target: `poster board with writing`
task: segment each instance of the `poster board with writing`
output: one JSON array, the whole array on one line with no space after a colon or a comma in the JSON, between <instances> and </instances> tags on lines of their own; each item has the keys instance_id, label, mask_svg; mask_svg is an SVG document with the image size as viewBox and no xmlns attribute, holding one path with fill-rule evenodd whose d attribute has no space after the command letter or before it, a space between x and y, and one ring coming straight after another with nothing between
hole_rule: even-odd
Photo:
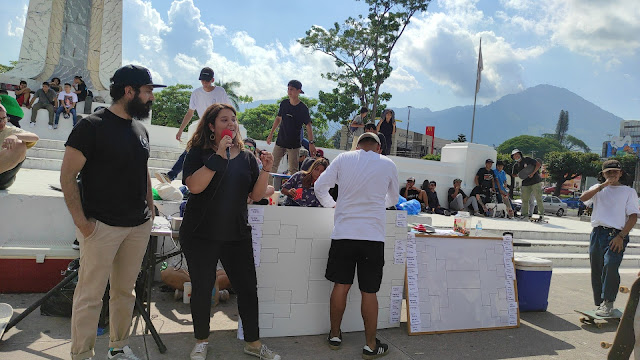
<instances>
[{"instance_id":1,"label":"poster board with writing","mask_svg":"<svg viewBox=\"0 0 640 360\"><path fill-rule=\"evenodd\" d=\"M513 241L511 235L503 238L434 236L409 234L406 246L406 282L405 291L407 302L407 327L410 335L515 328L520 324L517 298L517 288L513 258Z\"/></svg>"}]
</instances>

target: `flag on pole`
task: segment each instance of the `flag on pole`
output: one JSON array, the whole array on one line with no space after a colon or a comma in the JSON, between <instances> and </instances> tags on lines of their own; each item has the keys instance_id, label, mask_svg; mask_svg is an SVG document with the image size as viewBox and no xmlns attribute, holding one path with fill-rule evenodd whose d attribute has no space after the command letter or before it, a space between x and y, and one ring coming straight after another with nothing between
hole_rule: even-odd
<instances>
[{"instance_id":1,"label":"flag on pole","mask_svg":"<svg viewBox=\"0 0 640 360\"><path fill-rule=\"evenodd\" d=\"M475 89L476 95L479 91L481 80L481 73L483 69L483 62L481 48L481 38L480 40L479 55L478 59L477 72L476 91Z\"/></svg>"}]
</instances>

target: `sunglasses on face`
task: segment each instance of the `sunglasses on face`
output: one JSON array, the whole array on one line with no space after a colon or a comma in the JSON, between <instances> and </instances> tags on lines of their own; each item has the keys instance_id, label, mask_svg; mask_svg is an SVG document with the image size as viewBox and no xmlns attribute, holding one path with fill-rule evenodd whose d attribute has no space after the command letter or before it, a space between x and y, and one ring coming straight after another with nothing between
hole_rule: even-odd
<instances>
[{"instance_id":1,"label":"sunglasses on face","mask_svg":"<svg viewBox=\"0 0 640 360\"><path fill-rule=\"evenodd\" d=\"M255 146L247 145L246 144L244 145L246 149L253 151L255 151L256 147Z\"/></svg>"}]
</instances>

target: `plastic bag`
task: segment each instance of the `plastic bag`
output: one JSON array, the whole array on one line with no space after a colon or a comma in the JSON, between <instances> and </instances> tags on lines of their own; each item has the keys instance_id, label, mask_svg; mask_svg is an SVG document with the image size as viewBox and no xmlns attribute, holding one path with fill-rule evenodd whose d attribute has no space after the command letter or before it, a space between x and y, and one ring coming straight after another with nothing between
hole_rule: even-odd
<instances>
[{"instance_id":1,"label":"plastic bag","mask_svg":"<svg viewBox=\"0 0 640 360\"><path fill-rule=\"evenodd\" d=\"M421 209L421 206L419 201L414 199L413 200L407 201L402 203L397 206L399 210L406 210L409 216L410 215L418 215Z\"/></svg>"}]
</instances>

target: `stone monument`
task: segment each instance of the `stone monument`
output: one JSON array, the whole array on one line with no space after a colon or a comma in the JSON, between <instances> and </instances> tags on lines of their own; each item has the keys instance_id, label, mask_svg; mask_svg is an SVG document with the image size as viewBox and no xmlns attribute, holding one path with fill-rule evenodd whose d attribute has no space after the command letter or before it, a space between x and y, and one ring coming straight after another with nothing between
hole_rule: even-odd
<instances>
[{"instance_id":1,"label":"stone monument","mask_svg":"<svg viewBox=\"0 0 640 360\"><path fill-rule=\"evenodd\" d=\"M71 82L76 75L82 76L88 88L95 92L101 93L109 88L110 78L122 63L122 22L123 0L30 0L18 63L11 71L0 75L0 83L17 85L21 80L25 80L31 89L38 89L43 81L50 81L52 77L59 77L62 83Z\"/></svg>"}]
</instances>

